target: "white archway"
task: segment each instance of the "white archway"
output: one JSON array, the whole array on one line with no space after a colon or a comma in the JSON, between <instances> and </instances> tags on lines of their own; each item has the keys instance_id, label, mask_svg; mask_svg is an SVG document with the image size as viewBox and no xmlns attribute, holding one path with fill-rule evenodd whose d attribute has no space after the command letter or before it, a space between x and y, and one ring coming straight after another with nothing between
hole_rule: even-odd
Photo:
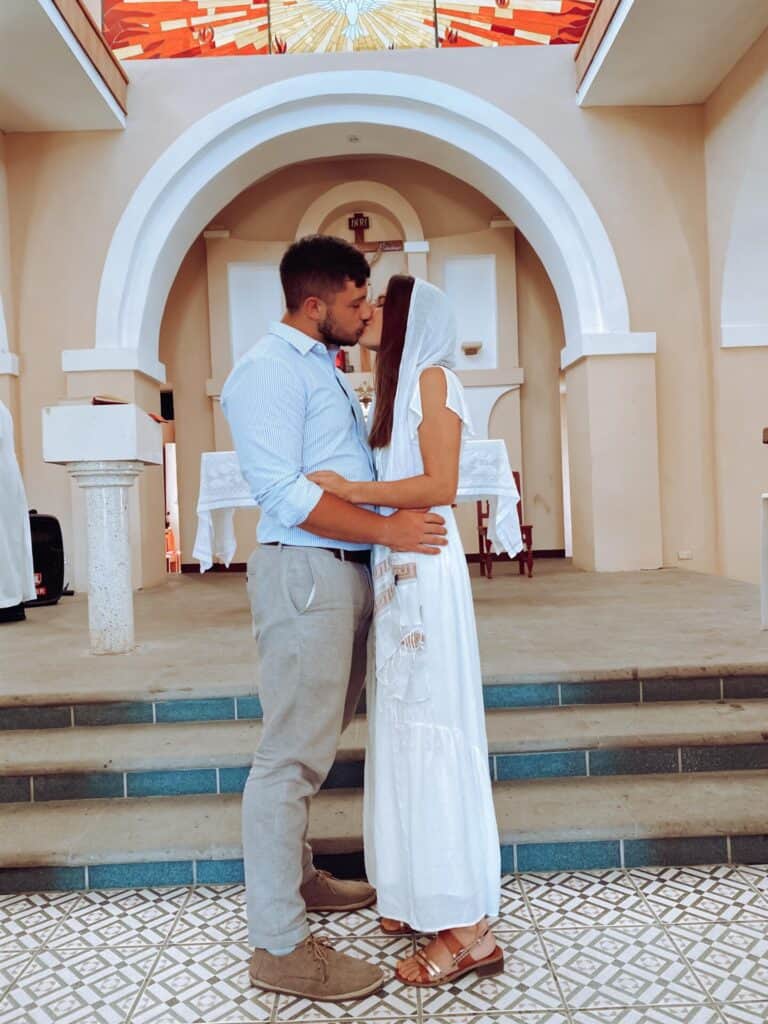
<instances>
[{"instance_id":1,"label":"white archway","mask_svg":"<svg viewBox=\"0 0 768 1024\"><path fill-rule=\"evenodd\" d=\"M724 266L721 305L721 347L768 347L768 289L765 284L768 273L768 192L765 185L768 180L768 153L765 146L766 133L768 129L768 112L763 111L751 128L753 143L747 158L736 198Z\"/></svg>"},{"instance_id":2,"label":"white archway","mask_svg":"<svg viewBox=\"0 0 768 1024\"><path fill-rule=\"evenodd\" d=\"M322 195L311 204L302 218L296 233L297 239L318 231L322 225L343 209L358 203L393 217L399 223L405 242L424 241L424 236L421 221L414 207L395 189L380 182L360 180L352 182L346 182L332 188Z\"/></svg>"},{"instance_id":3,"label":"white archway","mask_svg":"<svg viewBox=\"0 0 768 1024\"><path fill-rule=\"evenodd\" d=\"M565 365L583 355L655 351L654 335L631 335L626 295L615 254L601 222L584 191L556 154L529 130L495 106L467 92L427 78L387 72L330 72L285 79L235 99L198 121L167 149L140 182L114 233L103 272L98 299L95 348L64 352L64 370L138 369L160 380L165 373L158 359L159 326L168 293L186 251L207 222L238 193L281 166L309 159L356 153L402 153L442 169L474 186L498 205L531 241L553 282L563 314L566 334Z\"/></svg>"}]
</instances>

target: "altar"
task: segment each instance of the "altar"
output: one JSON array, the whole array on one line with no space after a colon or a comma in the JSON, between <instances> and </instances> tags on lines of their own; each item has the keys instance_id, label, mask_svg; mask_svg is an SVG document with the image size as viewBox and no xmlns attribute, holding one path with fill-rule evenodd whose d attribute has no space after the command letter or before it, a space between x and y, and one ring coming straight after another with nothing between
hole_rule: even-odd
<instances>
[{"instance_id":1,"label":"altar","mask_svg":"<svg viewBox=\"0 0 768 1024\"><path fill-rule=\"evenodd\" d=\"M200 467L200 487L197 508L198 523L193 555L199 562L201 573L209 570L217 559L229 567L235 554L234 512L239 508L255 508L256 504L241 472L236 451L202 452ZM513 559L523 548L518 513L519 494L510 465L506 447L502 440L475 440L465 442L462 451L456 502L488 500L490 504L488 535L497 551L506 553Z\"/></svg>"}]
</instances>

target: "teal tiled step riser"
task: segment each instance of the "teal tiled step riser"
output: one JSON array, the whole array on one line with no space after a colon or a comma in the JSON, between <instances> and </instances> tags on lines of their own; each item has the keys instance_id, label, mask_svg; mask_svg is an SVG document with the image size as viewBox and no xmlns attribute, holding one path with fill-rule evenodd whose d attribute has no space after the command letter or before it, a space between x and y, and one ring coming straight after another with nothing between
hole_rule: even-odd
<instances>
[{"instance_id":1,"label":"teal tiled step riser","mask_svg":"<svg viewBox=\"0 0 768 1024\"><path fill-rule=\"evenodd\" d=\"M768 675L744 677L667 678L648 680L626 680L585 683L488 684L483 687L486 709L506 709L620 703L656 703L662 701L718 701L768 699ZM257 695L225 698L185 699L150 702L121 702L65 705L0 707L0 731L8 730L139 724L160 724L261 719L262 709Z\"/></svg>"},{"instance_id":2,"label":"teal tiled step riser","mask_svg":"<svg viewBox=\"0 0 768 1024\"><path fill-rule=\"evenodd\" d=\"M600 841L502 845L501 864L503 873L693 865L698 864L768 864L768 834L644 839L617 839ZM0 869L0 894L28 892L63 891L189 885L243 883L243 860L182 860L139 863L57 867L28 867ZM324 862L332 867L333 857L327 857Z\"/></svg>"},{"instance_id":3,"label":"teal tiled step riser","mask_svg":"<svg viewBox=\"0 0 768 1024\"><path fill-rule=\"evenodd\" d=\"M514 754L495 754L488 759L492 781L528 780L561 777L598 777L639 774L670 774L768 769L768 743L720 746L590 749ZM0 804L85 799L163 797L194 795L240 794L250 771L248 766L226 768L188 769L0 776ZM345 761L334 764L323 788L360 788L363 784L363 761Z\"/></svg>"},{"instance_id":4,"label":"teal tiled step riser","mask_svg":"<svg viewBox=\"0 0 768 1024\"><path fill-rule=\"evenodd\" d=\"M185 699L153 702L122 702L64 705L9 707L0 708L0 731L34 729L140 724L147 725L221 721L258 720L264 716L258 696L243 696L192 700Z\"/></svg>"}]
</instances>

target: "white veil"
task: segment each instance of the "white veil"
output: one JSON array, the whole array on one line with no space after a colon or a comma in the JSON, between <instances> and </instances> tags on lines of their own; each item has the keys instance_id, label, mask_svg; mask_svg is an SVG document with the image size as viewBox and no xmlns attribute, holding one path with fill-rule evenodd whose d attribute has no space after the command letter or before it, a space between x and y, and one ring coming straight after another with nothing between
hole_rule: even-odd
<instances>
[{"instance_id":1,"label":"white veil","mask_svg":"<svg viewBox=\"0 0 768 1024\"><path fill-rule=\"evenodd\" d=\"M421 420L420 375L429 366L454 366L457 335L455 319L448 299L441 290L417 278L412 293L394 408L392 434L385 462L385 480L397 480L423 474L423 468L415 441ZM376 652L377 682L389 690L392 697L409 702L429 699L429 687L424 668L423 652L428 641L424 634L416 559L412 554L392 552L388 549L377 547L374 552L373 572L375 596Z\"/></svg>"}]
</instances>

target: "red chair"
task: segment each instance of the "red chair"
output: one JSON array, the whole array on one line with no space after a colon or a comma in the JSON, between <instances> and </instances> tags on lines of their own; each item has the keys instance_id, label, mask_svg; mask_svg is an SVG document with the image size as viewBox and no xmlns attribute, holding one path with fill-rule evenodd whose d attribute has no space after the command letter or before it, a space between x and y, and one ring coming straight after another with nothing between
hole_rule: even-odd
<instances>
[{"instance_id":1,"label":"red chair","mask_svg":"<svg viewBox=\"0 0 768 1024\"><path fill-rule=\"evenodd\" d=\"M493 570L493 546L488 536L488 522L490 515L490 502L486 500L476 501L479 557L481 576L492 580ZM522 498L517 503L517 509L523 545L521 552L516 556L519 566L520 575L527 573L528 578L532 578L534 557L533 555L532 524L523 524ZM519 495L521 492L520 473L513 470L513 475Z\"/></svg>"},{"instance_id":2,"label":"red chair","mask_svg":"<svg viewBox=\"0 0 768 1024\"><path fill-rule=\"evenodd\" d=\"M519 574L523 574L527 571L528 578L532 578L534 557L533 555L532 524L524 524L523 517L522 497L520 497L517 507L519 521L523 544L523 550L516 556L519 564ZM521 496L521 486L520 473L513 470L513 475L518 492Z\"/></svg>"}]
</instances>

